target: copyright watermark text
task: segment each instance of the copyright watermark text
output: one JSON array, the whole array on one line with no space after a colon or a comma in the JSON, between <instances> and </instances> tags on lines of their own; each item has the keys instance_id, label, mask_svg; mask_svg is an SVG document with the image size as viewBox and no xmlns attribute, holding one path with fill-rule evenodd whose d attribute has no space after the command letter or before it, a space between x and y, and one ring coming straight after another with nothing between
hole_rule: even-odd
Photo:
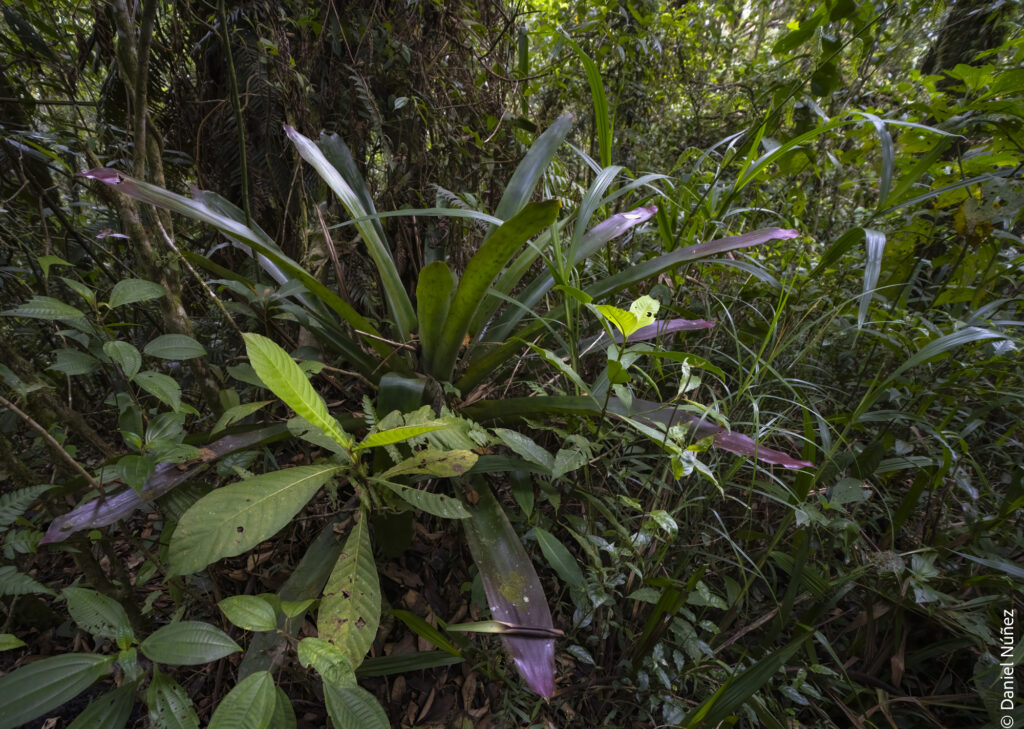
<instances>
[{"instance_id":1,"label":"copyright watermark text","mask_svg":"<svg viewBox=\"0 0 1024 729\"><path fill-rule=\"evenodd\" d=\"M1014 715L1016 688L1016 681L1013 662L1013 656L1016 640L1016 609L1004 609L999 632L999 643L998 647L1000 672L999 679L1001 685L1000 716L999 724L1004 729L1011 729L1014 725Z\"/></svg>"}]
</instances>

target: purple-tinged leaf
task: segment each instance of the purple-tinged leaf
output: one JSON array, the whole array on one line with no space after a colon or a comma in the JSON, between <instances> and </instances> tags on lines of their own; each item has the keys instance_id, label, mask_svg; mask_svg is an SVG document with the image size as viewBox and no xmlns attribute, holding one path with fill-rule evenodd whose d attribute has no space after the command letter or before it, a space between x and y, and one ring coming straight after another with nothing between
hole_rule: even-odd
<instances>
[{"instance_id":1,"label":"purple-tinged leaf","mask_svg":"<svg viewBox=\"0 0 1024 729\"><path fill-rule=\"evenodd\" d=\"M584 235L573 255L572 266L578 264L600 250L610 241L620 236L632 228L649 220L657 211L657 207L652 205L613 215L592 228ZM536 278L516 297L521 306L512 306L495 322L488 335L489 340L498 341L505 340L511 330L555 285L554 279L549 273L545 272ZM498 287L506 293L520 280L521 275L506 285L504 276ZM493 311L497 304L487 307L487 311Z\"/></svg>"},{"instance_id":2,"label":"purple-tinged leaf","mask_svg":"<svg viewBox=\"0 0 1024 729\"><path fill-rule=\"evenodd\" d=\"M650 401L634 399L629 409L619 398L611 397L609 401L609 410L629 417L641 422L659 423L667 427L683 423L694 429L696 438L714 437L713 446L739 455L755 458L769 464L782 466L786 468L814 468L814 463L797 459L782 452L762 446L748 436L727 430L717 425L703 421L693 413L681 410L671 405Z\"/></svg>"},{"instance_id":3,"label":"purple-tinged leaf","mask_svg":"<svg viewBox=\"0 0 1024 729\"><path fill-rule=\"evenodd\" d=\"M788 468L813 468L815 464L760 445L750 438L705 421L693 413L681 410L672 405L638 399L633 399L631 407L627 408L622 400L612 396L607 403L607 412L625 416L643 423L660 423L667 427L679 424L690 425L696 440L714 436L713 445L738 455L754 457L763 462ZM603 411L602 404L588 396L541 397L513 398L501 400L481 400L463 408L461 414L478 422L493 421L500 423L510 423L522 418L530 418L572 415L583 417L598 417Z\"/></svg>"},{"instance_id":4,"label":"purple-tinged leaf","mask_svg":"<svg viewBox=\"0 0 1024 729\"><path fill-rule=\"evenodd\" d=\"M61 542L77 532L107 526L128 516L184 482L194 477L212 462L232 453L274 440L287 433L286 425L278 424L244 433L226 436L205 447L202 459L192 464L160 463L140 491L130 488L106 498L94 499L77 507L67 514L54 520L39 544ZM180 465L187 466L182 471Z\"/></svg>"},{"instance_id":5,"label":"purple-tinged leaf","mask_svg":"<svg viewBox=\"0 0 1024 729\"><path fill-rule=\"evenodd\" d=\"M715 326L716 322L707 320L670 319L672 320L660 320L652 324L645 326L630 334L626 341L630 343L649 340L679 331L688 331L711 328ZM621 342L621 335L616 332L616 342Z\"/></svg>"},{"instance_id":6,"label":"purple-tinged leaf","mask_svg":"<svg viewBox=\"0 0 1024 729\"><path fill-rule=\"evenodd\" d=\"M553 622L544 592L532 563L501 507L487 486L474 484L479 498L476 504L468 507L472 517L463 521L472 555L479 570L493 619L504 624L507 630L502 639L519 672L532 690L548 699L555 691Z\"/></svg>"},{"instance_id":7,"label":"purple-tinged leaf","mask_svg":"<svg viewBox=\"0 0 1024 729\"><path fill-rule=\"evenodd\" d=\"M631 267L598 282L586 289L588 294L597 299L642 281L652 279L664 271L684 263L728 251L756 246L775 240L791 239L800 235L799 231L779 228L765 228L734 236L717 239L675 250Z\"/></svg>"}]
</instances>

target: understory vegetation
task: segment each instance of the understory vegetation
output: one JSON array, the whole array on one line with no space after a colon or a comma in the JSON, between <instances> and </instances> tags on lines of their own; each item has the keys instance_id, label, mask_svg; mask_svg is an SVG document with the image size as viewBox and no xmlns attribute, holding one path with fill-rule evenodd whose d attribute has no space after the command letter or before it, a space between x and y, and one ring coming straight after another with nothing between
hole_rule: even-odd
<instances>
[{"instance_id":1,"label":"understory vegetation","mask_svg":"<svg viewBox=\"0 0 1024 729\"><path fill-rule=\"evenodd\" d=\"M761 727L937 728L1024 726L1018 668L1024 658L1024 429L1024 10L1018 1L830 0L824 3L584 1L235 2L231 0L17 1L0 13L0 727L279 729Z\"/></svg>"}]
</instances>

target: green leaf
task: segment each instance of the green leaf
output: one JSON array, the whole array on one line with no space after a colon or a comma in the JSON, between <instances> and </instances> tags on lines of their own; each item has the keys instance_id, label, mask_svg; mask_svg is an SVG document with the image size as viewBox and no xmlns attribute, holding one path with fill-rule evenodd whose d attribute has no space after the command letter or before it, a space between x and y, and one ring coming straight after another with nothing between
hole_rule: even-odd
<instances>
[{"instance_id":1,"label":"green leaf","mask_svg":"<svg viewBox=\"0 0 1024 729\"><path fill-rule=\"evenodd\" d=\"M461 651L437 629L422 618L410 612L398 609L391 610L393 616L400 620L417 635L427 640L450 655L461 657Z\"/></svg>"},{"instance_id":2,"label":"green leaf","mask_svg":"<svg viewBox=\"0 0 1024 729\"><path fill-rule=\"evenodd\" d=\"M0 495L0 530L13 524L39 496L55 486L51 484L42 484L8 492Z\"/></svg>"},{"instance_id":3,"label":"green leaf","mask_svg":"<svg viewBox=\"0 0 1024 729\"><path fill-rule=\"evenodd\" d=\"M258 334L245 333L244 338L249 359L256 373L271 391L295 412L346 448L352 448L353 440L330 414L321 397L317 394L301 369L283 349L271 340Z\"/></svg>"},{"instance_id":4,"label":"green leaf","mask_svg":"<svg viewBox=\"0 0 1024 729\"><path fill-rule=\"evenodd\" d=\"M5 634L0 634L0 651L12 650L18 648L23 647L27 644L12 634L3 633Z\"/></svg>"},{"instance_id":5,"label":"green leaf","mask_svg":"<svg viewBox=\"0 0 1024 729\"><path fill-rule=\"evenodd\" d=\"M129 343L121 341L108 341L103 344L103 353L120 366L124 374L128 379L132 379L141 369L142 362L142 358L137 348Z\"/></svg>"},{"instance_id":6,"label":"green leaf","mask_svg":"<svg viewBox=\"0 0 1024 729\"><path fill-rule=\"evenodd\" d=\"M632 312L623 310L611 305L595 305L594 307L600 314L617 328L626 338L641 326Z\"/></svg>"},{"instance_id":7,"label":"green leaf","mask_svg":"<svg viewBox=\"0 0 1024 729\"><path fill-rule=\"evenodd\" d=\"M49 268L55 265L74 267L72 266L74 265L55 255L45 255L37 258L37 262L43 271L44 277L49 277Z\"/></svg>"},{"instance_id":8,"label":"green leaf","mask_svg":"<svg viewBox=\"0 0 1024 729\"><path fill-rule=\"evenodd\" d=\"M12 316L44 320L78 320L84 318L85 314L76 308L56 299L46 296L34 296L33 298L17 307L0 313L5 316Z\"/></svg>"},{"instance_id":9,"label":"green leaf","mask_svg":"<svg viewBox=\"0 0 1024 729\"><path fill-rule=\"evenodd\" d=\"M442 261L435 261L421 269L417 284L416 297L418 328L421 350L421 361L424 366L433 361L449 311L455 288L455 283L453 275L447 264Z\"/></svg>"},{"instance_id":10,"label":"green leaf","mask_svg":"<svg viewBox=\"0 0 1024 729\"><path fill-rule=\"evenodd\" d=\"M1013 579L1024 584L1024 569L1017 564L1008 560L1002 559L994 559L976 556L956 551L957 550L951 550L955 554L982 565L1001 572Z\"/></svg>"},{"instance_id":11,"label":"green leaf","mask_svg":"<svg viewBox=\"0 0 1024 729\"><path fill-rule=\"evenodd\" d=\"M119 478L136 491L141 491L148 479L154 474L156 465L153 460L144 456L130 454L119 459L116 465L115 470Z\"/></svg>"},{"instance_id":12,"label":"green leaf","mask_svg":"<svg viewBox=\"0 0 1024 729\"><path fill-rule=\"evenodd\" d=\"M270 672L260 671L252 674L243 680L228 693L216 708L207 729L268 729L272 720L277 699L274 682Z\"/></svg>"},{"instance_id":13,"label":"green leaf","mask_svg":"<svg viewBox=\"0 0 1024 729\"><path fill-rule=\"evenodd\" d=\"M324 689L327 711L336 729L390 729L390 724L386 714L373 695L359 686L347 687L340 687L325 683Z\"/></svg>"},{"instance_id":14,"label":"green leaf","mask_svg":"<svg viewBox=\"0 0 1024 729\"><path fill-rule=\"evenodd\" d=\"M382 283L389 309L398 327L399 334L403 340L408 339L416 324L415 313L388 247L377 227L368 221L355 224L376 267ZM365 218L369 212L358 194L335 166L328 159L320 147L288 125L284 128L302 158L312 165L337 196L345 208L353 218Z\"/></svg>"},{"instance_id":15,"label":"green leaf","mask_svg":"<svg viewBox=\"0 0 1024 729\"><path fill-rule=\"evenodd\" d=\"M293 707L287 695L278 685L275 689L275 698L276 698L274 710L268 729L296 729L297 725L297 721Z\"/></svg>"},{"instance_id":16,"label":"green leaf","mask_svg":"<svg viewBox=\"0 0 1024 729\"><path fill-rule=\"evenodd\" d=\"M528 346L548 363L553 366L571 382L575 385L580 393L586 392L588 389L580 375L567 363L560 357L552 351L538 345L528 342Z\"/></svg>"},{"instance_id":17,"label":"green leaf","mask_svg":"<svg viewBox=\"0 0 1024 729\"><path fill-rule=\"evenodd\" d=\"M217 604L230 622L240 628L253 631L264 631L277 630L277 620L274 608L267 600L256 596L238 595L223 599Z\"/></svg>"},{"instance_id":18,"label":"green leaf","mask_svg":"<svg viewBox=\"0 0 1024 729\"><path fill-rule=\"evenodd\" d=\"M240 652L241 648L223 631L207 623L196 621L182 621L162 626L142 642L140 647L143 654L152 661L169 665L198 665L214 661L236 652Z\"/></svg>"},{"instance_id":19,"label":"green leaf","mask_svg":"<svg viewBox=\"0 0 1024 729\"><path fill-rule=\"evenodd\" d=\"M452 422L439 421L434 423L428 423L398 427L376 432L369 435L356 446L356 450L364 449L402 442L428 432L454 427Z\"/></svg>"},{"instance_id":20,"label":"green leaf","mask_svg":"<svg viewBox=\"0 0 1024 729\"><path fill-rule=\"evenodd\" d=\"M25 574L18 572L16 567L9 565L0 566L0 596L11 595L38 594L37 593L52 595L56 594L52 590Z\"/></svg>"},{"instance_id":21,"label":"green leaf","mask_svg":"<svg viewBox=\"0 0 1024 729\"><path fill-rule=\"evenodd\" d=\"M427 448L402 461L381 474L381 478L386 479L400 475L415 474L423 474L443 478L459 477L469 471L476 463L479 455L469 450L451 450L445 451Z\"/></svg>"},{"instance_id":22,"label":"green leaf","mask_svg":"<svg viewBox=\"0 0 1024 729\"><path fill-rule=\"evenodd\" d=\"M312 666L320 675L326 683L338 686L353 686L356 681L352 662L346 654L333 644L326 640L314 637L307 637L299 641L297 649L297 655L300 665L304 667Z\"/></svg>"},{"instance_id":23,"label":"green leaf","mask_svg":"<svg viewBox=\"0 0 1024 729\"><path fill-rule=\"evenodd\" d=\"M127 647L135 638L127 613L121 604L112 598L89 589L74 587L70 587L63 590L69 612L74 621L83 629L95 636L115 639L120 646Z\"/></svg>"},{"instance_id":24,"label":"green leaf","mask_svg":"<svg viewBox=\"0 0 1024 729\"><path fill-rule=\"evenodd\" d=\"M120 729L126 725L130 716L135 700L135 683L127 683L122 686L94 699L80 715L69 725L67 729Z\"/></svg>"},{"instance_id":25,"label":"green leaf","mask_svg":"<svg viewBox=\"0 0 1024 729\"><path fill-rule=\"evenodd\" d=\"M13 729L63 704L76 696L101 677L109 673L115 657L87 654L65 654L37 661L0 677L0 729Z\"/></svg>"},{"instance_id":26,"label":"green leaf","mask_svg":"<svg viewBox=\"0 0 1024 729\"><path fill-rule=\"evenodd\" d=\"M203 346L192 337L180 334L166 334L158 337L148 343L144 348L143 352L147 355L169 360L185 360L193 358L206 356L207 352Z\"/></svg>"},{"instance_id":27,"label":"green leaf","mask_svg":"<svg viewBox=\"0 0 1024 729\"><path fill-rule=\"evenodd\" d=\"M240 404L225 410L225 411L211 430L211 435L215 435L235 423L256 412L271 402L273 402L269 400Z\"/></svg>"},{"instance_id":28,"label":"green leaf","mask_svg":"<svg viewBox=\"0 0 1024 729\"><path fill-rule=\"evenodd\" d=\"M293 279L299 281L322 302L358 331L379 336L378 332L369 321L360 315L347 303L285 255L263 231L253 229L244 224L244 213L220 196L206 191L196 191L196 199L190 199L155 186L126 176L108 168L99 168L82 173L83 177L97 180L128 196L208 224L244 245L247 252L282 285ZM339 338L336 344L365 369L371 361L352 343ZM393 351L390 345L370 337L367 343L382 356L389 356ZM315 312L317 307L309 306ZM310 305L304 298L299 299Z\"/></svg>"},{"instance_id":29,"label":"green leaf","mask_svg":"<svg viewBox=\"0 0 1024 729\"><path fill-rule=\"evenodd\" d=\"M190 699L182 687L169 676L154 667L153 676L147 689L146 699L150 729L199 729L199 721Z\"/></svg>"},{"instance_id":30,"label":"green leaf","mask_svg":"<svg viewBox=\"0 0 1024 729\"><path fill-rule=\"evenodd\" d=\"M387 487L405 501L416 508L438 517L449 519L459 519L468 518L470 515L459 500L445 495L426 491L402 485L378 478L373 478L372 481Z\"/></svg>"},{"instance_id":31,"label":"green leaf","mask_svg":"<svg viewBox=\"0 0 1024 729\"><path fill-rule=\"evenodd\" d=\"M134 383L150 394L176 411L181 409L181 388L175 380L167 375L150 370L137 373L132 379Z\"/></svg>"},{"instance_id":32,"label":"green leaf","mask_svg":"<svg viewBox=\"0 0 1024 729\"><path fill-rule=\"evenodd\" d=\"M470 323L495 278L515 252L531 238L554 222L561 205L556 199L543 202L531 203L493 232L470 260L459 282L430 372L440 380L450 380L460 348L469 330Z\"/></svg>"},{"instance_id":33,"label":"green leaf","mask_svg":"<svg viewBox=\"0 0 1024 729\"><path fill-rule=\"evenodd\" d=\"M534 527L533 531L543 554L549 563L567 585L577 589L585 589L586 585L584 577L576 560L564 545L551 533L540 527Z\"/></svg>"},{"instance_id":34,"label":"green leaf","mask_svg":"<svg viewBox=\"0 0 1024 729\"><path fill-rule=\"evenodd\" d=\"M572 128L574 120L571 114L564 114L539 136L517 167L509 181L495 212L495 216L503 220L508 220L519 213L529 202L537 185L551 161Z\"/></svg>"},{"instance_id":35,"label":"green leaf","mask_svg":"<svg viewBox=\"0 0 1024 729\"><path fill-rule=\"evenodd\" d=\"M173 535L169 549L170 575L190 574L222 558L241 554L279 531L299 512L318 490L341 469L338 465L326 464L291 468L262 475L215 490L199 500L183 515Z\"/></svg>"},{"instance_id":36,"label":"green leaf","mask_svg":"<svg viewBox=\"0 0 1024 729\"><path fill-rule=\"evenodd\" d=\"M593 100L601 166L606 168L611 165L612 149L612 119L601 75L596 62L565 32L563 36L582 63L586 72Z\"/></svg>"},{"instance_id":37,"label":"green leaf","mask_svg":"<svg viewBox=\"0 0 1024 729\"><path fill-rule=\"evenodd\" d=\"M145 280L132 278L119 281L112 290L108 304L112 309L125 305L159 298L166 295L166 290L162 285Z\"/></svg>"},{"instance_id":38,"label":"green leaf","mask_svg":"<svg viewBox=\"0 0 1024 729\"><path fill-rule=\"evenodd\" d=\"M356 668L369 650L379 626L381 603L379 582L369 537L369 519L362 513L359 520L355 523L325 588L317 619L318 634L339 648L353 664Z\"/></svg>"},{"instance_id":39,"label":"green leaf","mask_svg":"<svg viewBox=\"0 0 1024 729\"><path fill-rule=\"evenodd\" d=\"M550 473L554 465L554 457L528 437L515 431L497 427L494 431L507 447L526 460L542 467Z\"/></svg>"},{"instance_id":40,"label":"green leaf","mask_svg":"<svg viewBox=\"0 0 1024 729\"><path fill-rule=\"evenodd\" d=\"M72 349L62 348L55 351L56 357L54 363L47 368L71 376L89 374L99 367L99 361L90 354Z\"/></svg>"}]
</instances>

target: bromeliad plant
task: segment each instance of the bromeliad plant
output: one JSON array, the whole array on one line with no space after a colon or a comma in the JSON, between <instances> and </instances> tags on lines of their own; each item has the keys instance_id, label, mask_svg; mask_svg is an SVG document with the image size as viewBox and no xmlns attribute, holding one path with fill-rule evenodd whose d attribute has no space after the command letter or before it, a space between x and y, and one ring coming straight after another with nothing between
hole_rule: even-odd
<instances>
[{"instance_id":1,"label":"bromeliad plant","mask_svg":"<svg viewBox=\"0 0 1024 729\"><path fill-rule=\"evenodd\" d=\"M342 478L358 493L358 515L324 592L318 616L319 642L304 654L334 686L354 686L353 670L367 653L379 624L380 598L366 517L397 498L434 515L462 519L497 626L528 685L544 697L554 693L553 627L538 579L497 500L477 474L535 465L518 458L477 458L472 447L503 442L521 455L515 431L497 431L497 440L480 426L485 423L509 424L523 419L614 418L710 440L721 448L792 468L808 465L708 422L703 414L633 398L622 377L622 349L590 386L577 374L582 353L576 315L582 306L599 302L700 257L796 236L796 231L771 228L676 249L586 284L588 261L615 239L656 214L654 205L621 212L591 226L597 213L654 184L661 176L647 175L613 188L624 170L613 165L599 170L573 216L560 218L558 200L531 202L535 189L573 125L565 115L539 137L513 175L494 214L443 208L378 214L346 146L335 135L323 135L317 143L286 126L290 140L341 201L375 265L383 294L384 311L361 312L290 258L237 208L213 192L196 192L190 199L105 168L82 173L127 195L211 225L252 256L294 299L286 310L347 366L377 387L374 429L360 441L340 424L287 353L264 336L245 334L245 343L255 374L298 415L289 429L333 454L323 462L272 472L212 492L185 513L170 543L171 570L182 575L200 570L214 560L244 552L282 527L322 488ZM387 216L406 215L471 217L491 228L459 277L442 261L431 262L419 271L413 299L395 264L380 221ZM575 394L491 399L497 384L526 349L535 352L538 365L555 367ZM613 316L622 346L688 328L680 319L626 327ZM420 476L459 481L476 496L464 501L415 487L408 479ZM187 259L222 274L223 268L191 252ZM579 461L559 469L561 476L584 465ZM541 259L546 267L539 276L532 273ZM348 693L355 706L367 697Z\"/></svg>"}]
</instances>

